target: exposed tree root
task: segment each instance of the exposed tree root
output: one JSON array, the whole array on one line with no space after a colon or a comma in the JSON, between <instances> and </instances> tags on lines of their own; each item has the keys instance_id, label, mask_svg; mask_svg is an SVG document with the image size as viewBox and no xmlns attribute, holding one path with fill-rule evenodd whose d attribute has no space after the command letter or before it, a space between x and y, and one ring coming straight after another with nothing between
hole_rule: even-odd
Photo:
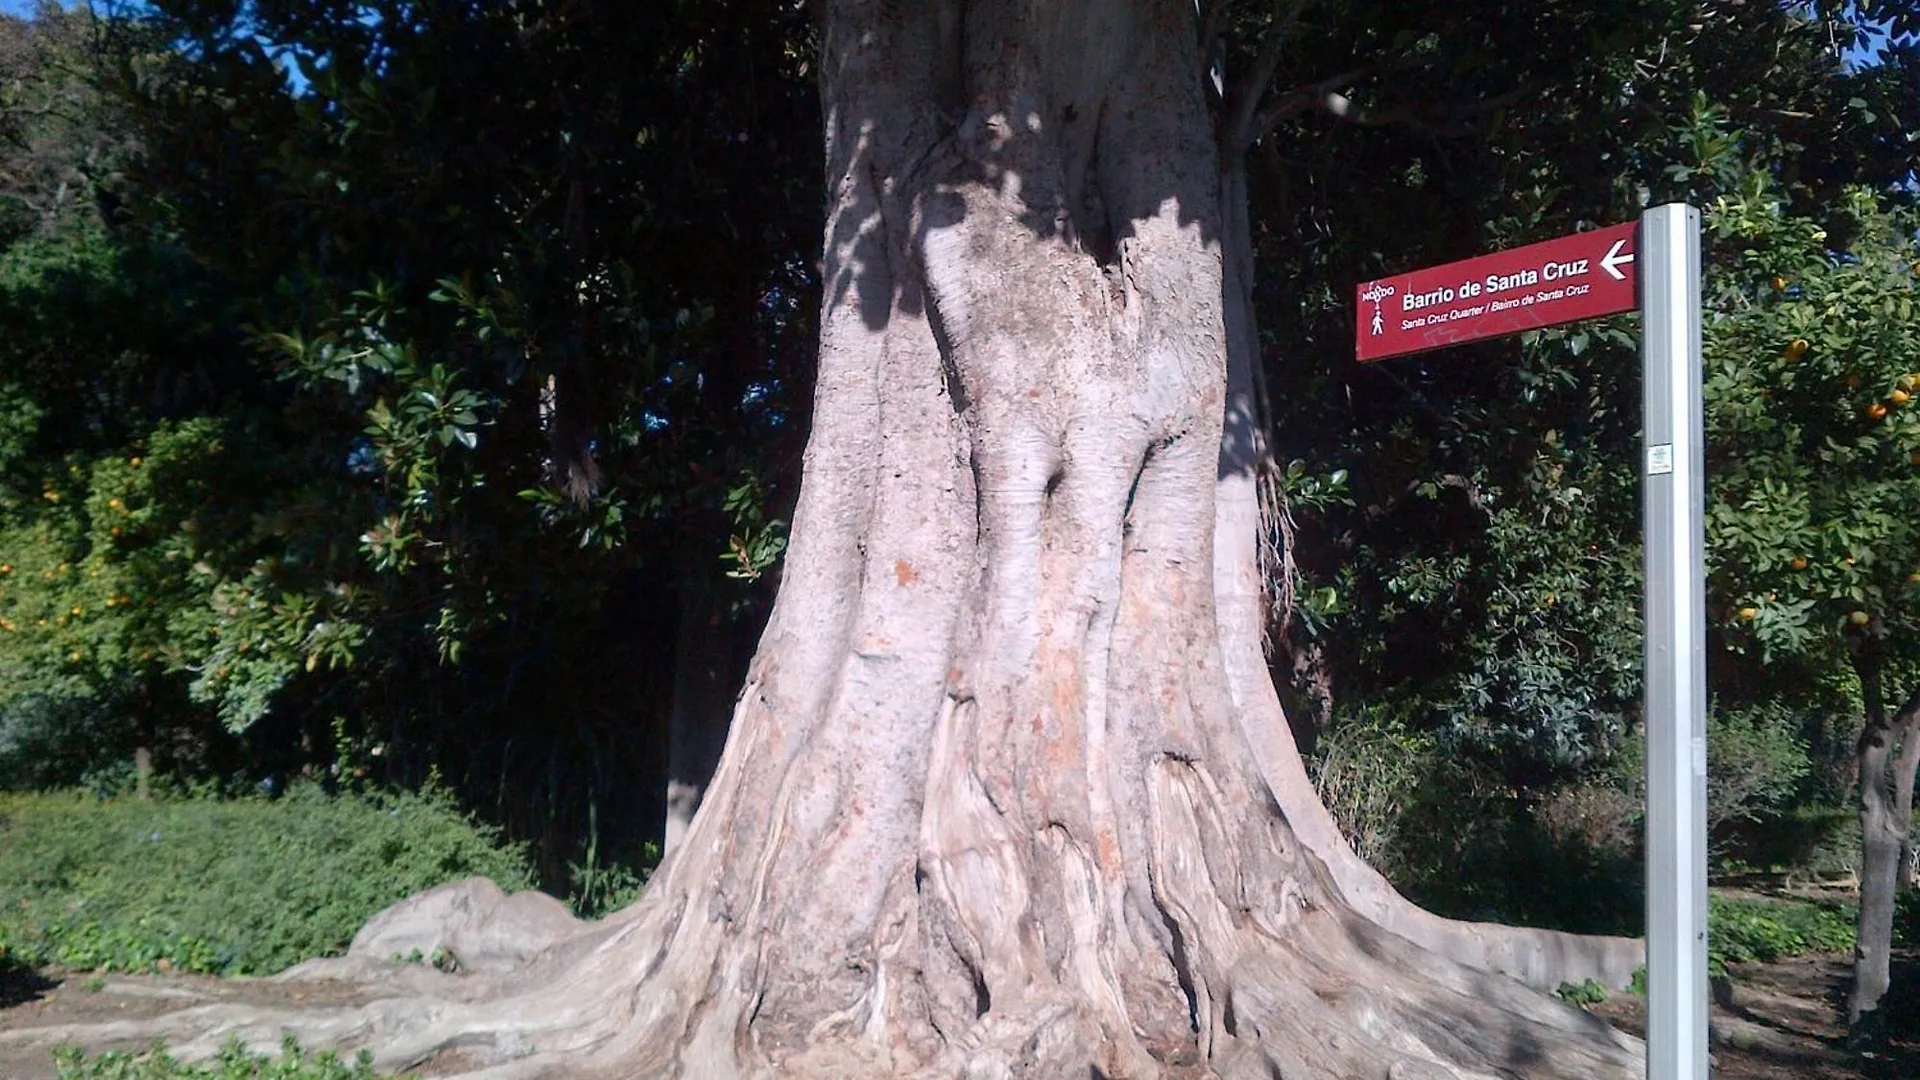
<instances>
[{"instance_id":1,"label":"exposed tree root","mask_svg":"<svg viewBox=\"0 0 1920 1080\"><path fill-rule=\"evenodd\" d=\"M369 925L417 929L421 913L466 907L495 913L457 928L433 947L454 950L465 942L477 965L466 974L451 975L377 957L392 939L365 933L349 957L305 966L281 979L359 977L370 988L400 978L408 995L325 1009L263 1009L227 1004L194 1006L153 1020L12 1032L7 1041L98 1045L164 1037L183 1058L205 1058L233 1038L265 1051L290 1035L310 1046L369 1048L382 1068L456 1067L458 1076L499 1080L594 1076L1028 1078L1071 1076L1359 1078L1624 1078L1639 1073L1639 1045L1589 1016L1503 978L1451 962L1371 923L1327 895L1324 870L1274 877L1281 890L1263 910L1240 905L1259 885L1219 871L1232 861L1207 858L1226 836L1245 831L1219 812L1232 794L1191 764L1169 761L1156 768L1149 794L1156 901L1172 932L1166 970L1185 989L1187 1037L1139 1028L1121 997L1088 989L1117 986L1110 972L1064 970L1031 953L1032 968L1005 963L986 1009L923 1058L880 1002L913 997L914 988L877 986L845 1015L826 1019L793 1048L762 1037L782 1020L758 1011L778 973L759 970L721 918L686 918L685 904L654 903L625 918L575 927L532 961L509 970L473 946L475 940L512 936L516 913L529 934L552 933L552 920L525 917L536 905L499 904L491 884L469 881L411 899ZM896 975L922 981L928 973L907 964ZM1101 918L1091 902L1081 915L1092 923Z\"/></svg>"},{"instance_id":2,"label":"exposed tree root","mask_svg":"<svg viewBox=\"0 0 1920 1080\"><path fill-rule=\"evenodd\" d=\"M0 1037L15 1043L103 1045L162 1038L184 1059L205 1059L234 1038L265 1053L290 1035L310 1047L369 1048L382 1068L402 1070L433 1062L460 1064L458 1076L472 1080L527 1080L590 1076L787 1077L1048 1077L1085 1075L1212 1077L1273 1076L1322 1080L1528 1077L1572 1079L1637 1076L1638 1044L1584 1013L1528 991L1509 980L1450 963L1344 912L1309 908L1287 930L1285 943L1244 928L1233 935L1247 940L1206 1000L1211 1040L1115 1067L1116 1038L1106 1017L1061 987L1039 987L985 1013L933 1060L913 1069L856 1032L777 1060L752 1052L751 1023L732 1033L711 1022L672 1024L674 1039L662 1041L661 1011L638 1003L665 988L641 984L629 998L583 983L569 1006L542 990L473 1004L412 994L347 1008L263 1009L231 1004L197 1006L150 1020L24 1030ZM637 1044L677 1042L686 1030L709 1032L645 1067ZM656 1038L635 1038L648 1025Z\"/></svg>"}]
</instances>

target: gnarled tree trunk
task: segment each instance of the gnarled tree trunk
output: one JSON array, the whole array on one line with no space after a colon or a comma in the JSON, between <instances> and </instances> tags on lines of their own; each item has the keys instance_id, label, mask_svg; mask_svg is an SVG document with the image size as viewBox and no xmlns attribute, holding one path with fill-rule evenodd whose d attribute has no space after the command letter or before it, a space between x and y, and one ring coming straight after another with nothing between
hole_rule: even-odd
<instances>
[{"instance_id":1,"label":"gnarled tree trunk","mask_svg":"<svg viewBox=\"0 0 1920 1080\"><path fill-rule=\"evenodd\" d=\"M1238 554L1216 550L1216 509L1250 539L1251 486L1216 506L1216 490L1237 475L1234 439L1222 440L1229 382L1219 165L1200 92L1191 8L1164 0L1043 6L997 0L938 4L840 0L826 5L823 76L831 189L816 422L782 590L702 812L623 933L648 943L646 957L602 947L631 1014L590 1025L599 1054L643 1075L1239 1076L1626 1075L1636 1068L1633 1044L1515 983L1430 954L1354 911L1355 869L1327 864L1338 838L1320 810L1307 843L1289 811L1312 787L1269 783L1269 772L1300 767L1290 744L1249 741L1279 716L1254 637L1229 651L1215 590L1246 602Z\"/></svg>"},{"instance_id":2,"label":"gnarled tree trunk","mask_svg":"<svg viewBox=\"0 0 1920 1080\"><path fill-rule=\"evenodd\" d=\"M1193 6L1180 0L825 0L822 67L829 191L820 358L812 437L779 596L700 812L638 906L550 948L533 968L463 982L428 1006L396 1005L335 1017L322 1036L370 1043L383 1063L402 1067L451 1046L504 1076L951 1077L1623 1078L1639 1074L1639 1044L1503 975L1577 941L1443 923L1408 906L1347 850L1307 781L1261 656L1251 328L1243 266L1227 272L1221 170L1202 94ZM289 1025L250 1023L221 1031L271 1039Z\"/></svg>"}]
</instances>

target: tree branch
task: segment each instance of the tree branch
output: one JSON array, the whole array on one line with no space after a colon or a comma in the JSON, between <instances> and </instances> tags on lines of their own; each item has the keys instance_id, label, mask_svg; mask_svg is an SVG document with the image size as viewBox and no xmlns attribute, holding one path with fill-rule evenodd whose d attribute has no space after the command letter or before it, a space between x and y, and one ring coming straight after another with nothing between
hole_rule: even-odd
<instances>
[{"instance_id":1,"label":"tree branch","mask_svg":"<svg viewBox=\"0 0 1920 1080\"><path fill-rule=\"evenodd\" d=\"M1229 120L1224 130L1223 151L1236 157L1247 149L1264 131L1253 130L1259 103L1263 98L1281 59L1291 31L1305 8L1305 0L1293 0L1277 18L1243 85L1236 87L1232 95Z\"/></svg>"},{"instance_id":2,"label":"tree branch","mask_svg":"<svg viewBox=\"0 0 1920 1080\"><path fill-rule=\"evenodd\" d=\"M1280 100L1259 118L1256 138L1261 137L1280 121L1316 108L1341 121L1362 126L1397 127L1437 137L1458 137L1458 125L1506 107L1538 89L1538 81L1531 80L1495 97L1441 111L1407 107L1387 109L1369 109L1354 102L1336 89L1368 73L1363 67L1300 89Z\"/></svg>"},{"instance_id":3,"label":"tree branch","mask_svg":"<svg viewBox=\"0 0 1920 1080\"><path fill-rule=\"evenodd\" d=\"M1194 0L1199 17L1199 31L1198 44L1201 69L1204 74L1209 69L1214 40L1218 33L1222 12L1231 0Z\"/></svg>"},{"instance_id":4,"label":"tree branch","mask_svg":"<svg viewBox=\"0 0 1920 1080\"><path fill-rule=\"evenodd\" d=\"M1275 101L1255 117L1247 134L1250 140L1262 139L1280 122L1320 105L1323 99L1329 95L1338 96L1334 93L1337 88L1362 78L1374 71L1372 64L1345 71L1313 84L1299 87Z\"/></svg>"}]
</instances>

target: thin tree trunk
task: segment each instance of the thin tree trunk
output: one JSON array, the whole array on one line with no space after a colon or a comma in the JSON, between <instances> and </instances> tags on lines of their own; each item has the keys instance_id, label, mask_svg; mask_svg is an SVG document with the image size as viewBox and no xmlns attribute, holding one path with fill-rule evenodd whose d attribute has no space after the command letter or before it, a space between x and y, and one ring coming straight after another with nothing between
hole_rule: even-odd
<instances>
[{"instance_id":1,"label":"thin tree trunk","mask_svg":"<svg viewBox=\"0 0 1920 1080\"><path fill-rule=\"evenodd\" d=\"M149 681L143 675L136 699L135 710L136 744L133 757L136 797L142 800L150 799L153 770L153 749L156 739L156 733Z\"/></svg>"},{"instance_id":2,"label":"thin tree trunk","mask_svg":"<svg viewBox=\"0 0 1920 1080\"><path fill-rule=\"evenodd\" d=\"M1877 623L1853 642L1853 661L1861 681L1865 716L1856 751L1862 846L1854 983L1847 999L1850 1035L1859 1042L1875 1042L1884 1032L1883 1000L1891 984L1892 927L1897 884L1911 825L1911 802L1902 816L1890 766L1895 745L1920 741L1920 690L1911 695L1896 713L1889 714L1884 698L1881 641L1884 631Z\"/></svg>"},{"instance_id":3,"label":"thin tree trunk","mask_svg":"<svg viewBox=\"0 0 1920 1080\"><path fill-rule=\"evenodd\" d=\"M1908 723L1901 737L1900 752L1894 764L1895 795L1893 812L1895 827L1902 832L1902 843L1896 880L1896 892L1904 892L1914 888L1916 869L1916 853L1912 826L1916 772L1920 767L1920 724Z\"/></svg>"}]
</instances>

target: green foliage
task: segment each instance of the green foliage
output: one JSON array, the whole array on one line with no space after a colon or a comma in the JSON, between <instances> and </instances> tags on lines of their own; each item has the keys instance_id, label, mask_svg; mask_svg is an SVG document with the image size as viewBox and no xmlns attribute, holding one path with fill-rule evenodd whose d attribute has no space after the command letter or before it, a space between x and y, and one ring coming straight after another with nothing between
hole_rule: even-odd
<instances>
[{"instance_id":1,"label":"green foliage","mask_svg":"<svg viewBox=\"0 0 1920 1080\"><path fill-rule=\"evenodd\" d=\"M522 853L466 819L441 797L355 795L330 798L312 786L298 786L279 799L217 800L205 797L101 801L78 794L0 795L0 938L19 959L80 969L258 974L278 971L305 958L339 953L369 916L408 895L457 878L484 874L508 889L527 887L531 879Z\"/></svg>"},{"instance_id":2,"label":"green foliage","mask_svg":"<svg viewBox=\"0 0 1920 1080\"><path fill-rule=\"evenodd\" d=\"M1758 177L1745 191L1719 199L1706 217L1716 270L1709 278L1714 313L1706 330L1707 433L1714 484L1707 522L1711 589L1730 648L1765 663L1792 660L1805 665L1834 664L1846 637L1877 621L1900 642L1911 637L1920 616L1920 537L1912 510L1920 494L1920 416L1910 403L1920 388L1920 249L1915 220L1863 189L1847 191L1830 227L1790 214Z\"/></svg>"},{"instance_id":3,"label":"green foliage","mask_svg":"<svg viewBox=\"0 0 1920 1080\"><path fill-rule=\"evenodd\" d=\"M1708 971L1713 977L1725 976L1727 963L1766 963L1816 952L1843 953L1852 951L1857 937L1853 912L1831 905L1799 900L1736 898L1709 895ZM1644 997L1647 993L1647 971L1643 964L1634 971L1629 992Z\"/></svg>"},{"instance_id":4,"label":"green foliage","mask_svg":"<svg viewBox=\"0 0 1920 1080\"><path fill-rule=\"evenodd\" d=\"M304 773L411 787L437 772L535 846L543 881L564 887L596 806L609 810L599 859L631 863L660 816L661 733L672 680L676 620L688 596L719 594L729 621L760 619L783 552L812 356L819 141L805 12L765 0L712 5L243 5L165 0L76 22L61 58L74 86L38 77L2 84L86 102L65 129L47 128L32 100L0 98L0 120L60 144L49 170L98 140L138 163L78 177L79 211L28 221L56 182L20 187L18 229L0 229L4 256L36 266L0 313L15 335L0 344L0 473L17 473L18 498L0 498L0 560L44 577L0 602L17 638L0 628L0 785L73 784L120 769L137 747L152 749L162 771L222 781ZM131 491L106 467L142 457L156 477L170 438L172 489ZM583 879L595 908L637 886L602 868ZM0 172L0 212L16 177L40 177L11 158ZM5 31L51 39L41 23L4 19ZM695 100L703 123L679 120Z\"/></svg>"},{"instance_id":5,"label":"green foliage","mask_svg":"<svg viewBox=\"0 0 1920 1080\"><path fill-rule=\"evenodd\" d=\"M1710 834L1721 835L1735 823L1775 820L1798 793L1810 770L1807 746L1800 736L1801 717L1780 702L1769 702L1743 708L1718 707L1710 709L1707 721L1708 754L1707 821Z\"/></svg>"},{"instance_id":6,"label":"green foliage","mask_svg":"<svg viewBox=\"0 0 1920 1080\"><path fill-rule=\"evenodd\" d=\"M1410 811L1437 764L1438 745L1432 736L1413 730L1401 719L1377 708L1343 718L1318 741L1317 752L1311 763L1316 789L1354 850L1374 867L1393 877L1407 869L1400 839Z\"/></svg>"},{"instance_id":7,"label":"green foliage","mask_svg":"<svg viewBox=\"0 0 1920 1080\"><path fill-rule=\"evenodd\" d=\"M1420 904L1453 917L1506 921L1591 932L1637 932L1641 913L1638 774L1630 757L1611 758L1588 782L1549 792L1516 791L1502 780L1499 767L1481 758L1444 752L1435 737L1417 731L1402 717L1377 708L1339 717L1317 746L1311 770L1343 833L1365 852L1371 863Z\"/></svg>"},{"instance_id":8,"label":"green foliage","mask_svg":"<svg viewBox=\"0 0 1920 1080\"><path fill-rule=\"evenodd\" d=\"M1709 898L1709 933L1708 954L1709 972L1723 974L1728 963L1763 963L1813 952L1835 953L1850 952L1856 940L1856 928L1853 914L1838 907L1802 901L1778 900L1732 899L1716 895Z\"/></svg>"},{"instance_id":9,"label":"green foliage","mask_svg":"<svg viewBox=\"0 0 1920 1080\"><path fill-rule=\"evenodd\" d=\"M90 1057L76 1047L63 1047L54 1051L59 1080L378 1080L389 1075L374 1071L370 1052L362 1051L349 1063L330 1051L312 1055L302 1050L291 1038L284 1043L278 1057L252 1054L237 1042L229 1043L212 1062L202 1065L183 1064L167 1054L161 1043L140 1054L112 1052Z\"/></svg>"},{"instance_id":10,"label":"green foliage","mask_svg":"<svg viewBox=\"0 0 1920 1080\"><path fill-rule=\"evenodd\" d=\"M623 909L638 899L662 855L660 845L650 840L641 845L639 866L604 861L601 854L597 806L590 806L588 836L582 860L569 863L568 903L576 916L593 920Z\"/></svg>"},{"instance_id":11,"label":"green foliage","mask_svg":"<svg viewBox=\"0 0 1920 1080\"><path fill-rule=\"evenodd\" d=\"M1570 982L1564 982L1554 991L1554 995L1564 1001L1580 1007L1602 1004L1608 999L1607 988L1596 980L1589 978L1577 984Z\"/></svg>"}]
</instances>

